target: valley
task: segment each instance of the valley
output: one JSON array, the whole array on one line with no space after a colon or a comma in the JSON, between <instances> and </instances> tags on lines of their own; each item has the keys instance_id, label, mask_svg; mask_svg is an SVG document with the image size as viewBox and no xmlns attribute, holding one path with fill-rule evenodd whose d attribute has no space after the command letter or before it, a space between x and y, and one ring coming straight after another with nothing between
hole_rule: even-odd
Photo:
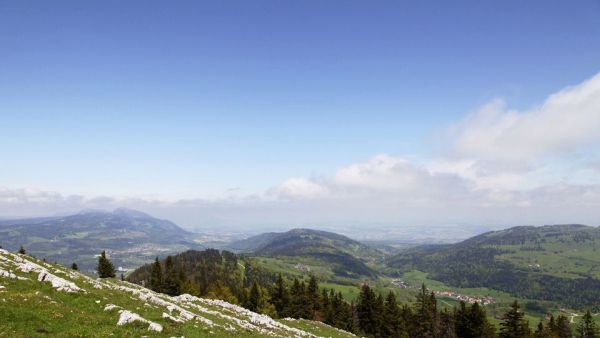
<instances>
[{"instance_id":1,"label":"valley","mask_svg":"<svg viewBox=\"0 0 600 338\"><path fill-rule=\"evenodd\" d=\"M76 261L88 275L94 275L98 251L105 250L118 269L129 281L139 284L148 283L152 268L149 263L156 257L174 256L174 264L191 284L173 294L188 293L200 297L226 300L235 304L244 304L252 280L259 281L265 295L273 293L271 287L281 275L289 286L296 280L309 285L311 275L316 278L320 289L330 290L349 303L360 301L363 286L367 285L377 294L385 295L391 292L399 303L411 304L419 294L422 285L435 294L439 308L451 310L460 306L461 301L470 304L479 303L485 310L491 324L497 327L515 299L522 305L531 329L549 315L569 317L574 326L587 308L597 313L599 276L600 256L595 254L600 247L600 232L598 228L580 225L559 225L540 227L518 227L485 233L453 244L396 244L391 240L379 248L376 242L363 243L332 232L308 229L293 229L286 232L268 233L232 241L212 240L212 236L187 232L170 222L131 210L119 210L112 213L98 212L35 220L7 221L0 223L0 243L4 248L16 250L24 240L28 253L48 263L56 260L64 265ZM277 317L281 315L266 308L253 309ZM132 235L125 243L116 239L125 234ZM203 246L215 244L220 250L206 250ZM533 287L545 283L551 283L541 289ZM595 314L594 318L599 324L600 317Z\"/></svg>"}]
</instances>

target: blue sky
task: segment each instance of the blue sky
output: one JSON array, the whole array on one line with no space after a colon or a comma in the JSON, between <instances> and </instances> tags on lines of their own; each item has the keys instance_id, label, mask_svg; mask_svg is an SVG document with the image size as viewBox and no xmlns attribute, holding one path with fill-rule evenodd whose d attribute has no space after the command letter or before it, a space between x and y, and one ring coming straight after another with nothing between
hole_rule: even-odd
<instances>
[{"instance_id":1,"label":"blue sky","mask_svg":"<svg viewBox=\"0 0 600 338\"><path fill-rule=\"evenodd\" d=\"M600 72L600 4L596 1L428 1L418 2L384 1L210 1L63 1L57 4L40 1L0 1L0 155L0 184L7 196L16 191L53 192L68 200L69 196L154 199L163 200L200 199L211 201L227 198L244 199L252 196L272 202L291 177L329 187L340 170L384 154L432 171L432 163L469 161L485 162L480 153L457 151L460 135L448 141L446 131L498 98L504 99L503 115L515 110L524 115L564 88L582 83ZM573 174L566 161L586 164L595 159L597 142L593 137L578 141L558 139L568 145L570 154L533 154L542 157L524 177L533 182L566 183L551 177L570 175L589 185L596 184L593 172ZM14 216L30 209L6 204L0 211ZM505 163L481 170L488 172L514 166ZM478 189L504 190L509 188L478 185ZM388 216L385 221L405 221L402 217ZM480 221L458 215L456 221ZM26 205L35 205L35 200L28 196Z\"/></svg>"}]
</instances>

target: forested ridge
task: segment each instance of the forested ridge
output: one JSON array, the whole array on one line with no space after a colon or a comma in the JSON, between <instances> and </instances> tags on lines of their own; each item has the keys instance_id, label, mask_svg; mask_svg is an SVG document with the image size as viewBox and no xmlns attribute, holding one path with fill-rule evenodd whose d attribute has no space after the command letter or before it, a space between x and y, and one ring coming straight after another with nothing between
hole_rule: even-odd
<instances>
[{"instance_id":1,"label":"forested ridge","mask_svg":"<svg viewBox=\"0 0 600 338\"><path fill-rule=\"evenodd\" d=\"M485 309L477 303L471 305L463 302L454 309L439 309L435 295L423 285L414 302L399 304L394 293L379 294L365 282L361 287L360 294L355 302L346 302L340 292L320 287L317 278L311 275L307 280L295 278L290 280L281 275L264 271L247 260L229 252L209 249L204 251L188 251L182 254L156 261L139 269L129 276L130 281L144 284L154 290L174 295L186 293L204 297L222 299L241 305L249 309L278 318L302 318L324 322L335 327L369 337L449 337L471 337L476 338L499 337L504 338L513 337L568 338L580 327L572 328L565 316L561 316L540 322L537 331L531 331L517 302L501 318L501 326L497 328L489 322ZM596 337L596 330L592 322L590 331L595 335L581 337Z\"/></svg>"},{"instance_id":2,"label":"forested ridge","mask_svg":"<svg viewBox=\"0 0 600 338\"><path fill-rule=\"evenodd\" d=\"M596 245L600 245L600 233L596 228L576 225L567 226L529 227L518 227L498 232L493 232L474 237L458 244L433 247L414 248L389 259L387 264L395 268L397 273L413 270L420 270L428 273L431 279L438 280L455 287L487 287L507 292L517 297L553 301L578 309L600 310L600 281L595 274L584 271L570 272L571 277L552 271L545 271L540 264L516 265L518 255L538 257L543 256L553 256L557 262L561 258L575 270L580 261L588 262L582 252L582 258L575 256L579 247L586 249L593 255L596 249ZM569 250L573 252L573 258L559 256L562 252ZM595 271L600 265L592 261L590 271Z\"/></svg>"}]
</instances>

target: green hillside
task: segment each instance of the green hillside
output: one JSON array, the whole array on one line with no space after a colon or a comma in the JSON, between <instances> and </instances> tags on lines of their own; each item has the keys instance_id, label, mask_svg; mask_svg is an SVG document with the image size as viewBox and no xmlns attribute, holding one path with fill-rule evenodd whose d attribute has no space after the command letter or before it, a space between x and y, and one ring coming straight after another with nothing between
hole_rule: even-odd
<instances>
[{"instance_id":1,"label":"green hillside","mask_svg":"<svg viewBox=\"0 0 600 338\"><path fill-rule=\"evenodd\" d=\"M232 243L231 248L243 248L252 255L256 256L281 258L292 257L294 262L299 264L316 266L323 265L329 268L337 276L354 278L362 276L372 277L376 275L375 267L383 260L383 253L375 249L342 235L329 232L309 229L293 229L283 233L268 233Z\"/></svg>"},{"instance_id":2,"label":"green hillside","mask_svg":"<svg viewBox=\"0 0 600 338\"><path fill-rule=\"evenodd\" d=\"M155 256L183 251L187 249L200 247L194 241L196 234L186 231L170 221L158 219L146 214L131 209L118 209L112 212L98 211L87 211L71 216L0 221L0 245L15 252L22 244L32 255L65 265L76 262L83 271L93 271L96 260L95 254L105 249L111 256L116 265L129 269L137 267L152 260Z\"/></svg>"},{"instance_id":3,"label":"green hillside","mask_svg":"<svg viewBox=\"0 0 600 338\"><path fill-rule=\"evenodd\" d=\"M554 225L539 227L516 227L505 230L486 233L456 244L439 246L424 246L410 249L389 259L387 264L400 274L415 270L426 272L430 279L440 281L454 287L472 288L485 287L506 292L516 297L551 301L563 306L579 309L591 308L597 311L600 301L600 228L580 225Z\"/></svg>"},{"instance_id":4,"label":"green hillside","mask_svg":"<svg viewBox=\"0 0 600 338\"><path fill-rule=\"evenodd\" d=\"M271 337L350 337L354 335L317 322L290 319L275 320L220 300L207 299L186 295L172 297L154 292L137 285L112 279L98 280L56 264L50 264L25 255L19 255L0 249L0 337L105 337L109 336L124 337L142 336L161 337Z\"/></svg>"}]
</instances>

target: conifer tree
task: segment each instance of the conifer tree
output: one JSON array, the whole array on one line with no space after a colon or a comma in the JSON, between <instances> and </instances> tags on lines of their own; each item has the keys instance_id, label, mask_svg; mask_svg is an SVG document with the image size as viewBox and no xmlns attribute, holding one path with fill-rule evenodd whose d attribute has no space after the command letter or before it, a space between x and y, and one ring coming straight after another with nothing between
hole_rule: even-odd
<instances>
[{"instance_id":1,"label":"conifer tree","mask_svg":"<svg viewBox=\"0 0 600 338\"><path fill-rule=\"evenodd\" d=\"M344 300L341 292L335 293L332 289L330 296L331 310L333 314L333 326L349 331L355 331L354 308L354 304L349 304Z\"/></svg>"},{"instance_id":2,"label":"conifer tree","mask_svg":"<svg viewBox=\"0 0 600 338\"><path fill-rule=\"evenodd\" d=\"M553 335L549 325L545 326L542 320L540 320L536 329L533 336L535 338L553 338Z\"/></svg>"},{"instance_id":3,"label":"conifer tree","mask_svg":"<svg viewBox=\"0 0 600 338\"><path fill-rule=\"evenodd\" d=\"M174 296L180 294L181 286L182 281L181 281L178 269L175 266L172 256L169 255L165 260L165 268L163 282L163 292L169 295Z\"/></svg>"},{"instance_id":4,"label":"conifer tree","mask_svg":"<svg viewBox=\"0 0 600 338\"><path fill-rule=\"evenodd\" d=\"M454 312L455 326L455 331L458 337L471 338L473 337L473 332L469 318L469 312L467 309L466 303L464 301L460 301L458 308L455 308Z\"/></svg>"},{"instance_id":5,"label":"conifer tree","mask_svg":"<svg viewBox=\"0 0 600 338\"><path fill-rule=\"evenodd\" d=\"M116 276L114 267L112 263L106 256L106 255L105 251L102 251L98 261L97 270L98 276L101 278L107 278L111 277L113 278Z\"/></svg>"},{"instance_id":6,"label":"conifer tree","mask_svg":"<svg viewBox=\"0 0 600 338\"><path fill-rule=\"evenodd\" d=\"M329 296L329 292L327 289L323 288L321 291L320 302L320 307L321 311L319 315L319 320L326 323L327 317L331 309L330 304Z\"/></svg>"},{"instance_id":7,"label":"conifer tree","mask_svg":"<svg viewBox=\"0 0 600 338\"><path fill-rule=\"evenodd\" d=\"M553 315L551 313L549 321L547 326L550 332L554 333L558 330L557 329L556 321Z\"/></svg>"},{"instance_id":8,"label":"conifer tree","mask_svg":"<svg viewBox=\"0 0 600 338\"><path fill-rule=\"evenodd\" d=\"M471 305L469 313L469 320L471 324L472 332L474 337L489 338L495 337L495 330L491 323L488 321L486 313L484 308L480 306L478 302Z\"/></svg>"},{"instance_id":9,"label":"conifer tree","mask_svg":"<svg viewBox=\"0 0 600 338\"><path fill-rule=\"evenodd\" d=\"M376 297L373 291L367 284L363 284L356 307L357 308L358 322L359 329L363 332L368 335L374 335L377 333L378 329L376 302L377 302Z\"/></svg>"},{"instance_id":10,"label":"conifer tree","mask_svg":"<svg viewBox=\"0 0 600 338\"><path fill-rule=\"evenodd\" d=\"M534 337L537 338L545 338L544 334L545 328L542 321L540 320L536 329L534 333Z\"/></svg>"},{"instance_id":11,"label":"conifer tree","mask_svg":"<svg viewBox=\"0 0 600 338\"><path fill-rule=\"evenodd\" d=\"M24 247L22 246L24 245L21 245L18 251L19 254L25 255L26 253L26 251Z\"/></svg>"},{"instance_id":12,"label":"conifer tree","mask_svg":"<svg viewBox=\"0 0 600 338\"><path fill-rule=\"evenodd\" d=\"M572 331L570 326L569 321L566 316L560 315L559 314L556 325L556 330L555 335L559 338L571 338L572 336Z\"/></svg>"},{"instance_id":13,"label":"conifer tree","mask_svg":"<svg viewBox=\"0 0 600 338\"><path fill-rule=\"evenodd\" d=\"M318 282L315 276L311 275L309 279L309 282L307 286L307 299L309 303L308 305L310 309L310 319L315 319L317 311L319 311L320 307L320 303L318 289Z\"/></svg>"},{"instance_id":14,"label":"conifer tree","mask_svg":"<svg viewBox=\"0 0 600 338\"><path fill-rule=\"evenodd\" d=\"M437 333L437 302L433 293L434 292L429 293L425 285L423 283L421 289L417 296L415 304L415 335L421 337L435 337Z\"/></svg>"},{"instance_id":15,"label":"conifer tree","mask_svg":"<svg viewBox=\"0 0 600 338\"><path fill-rule=\"evenodd\" d=\"M375 316L374 321L375 319L376 330L375 335L378 337L383 336L384 326L384 320L385 302L384 298L381 293L378 293L376 298L375 305L374 314Z\"/></svg>"},{"instance_id":16,"label":"conifer tree","mask_svg":"<svg viewBox=\"0 0 600 338\"><path fill-rule=\"evenodd\" d=\"M353 300L349 305L343 298L341 291L338 291L336 298L336 302L341 305L336 308L340 310L336 312L336 321L334 322L336 327L339 327L350 332L356 332L357 321L355 317L355 305Z\"/></svg>"},{"instance_id":17,"label":"conifer tree","mask_svg":"<svg viewBox=\"0 0 600 338\"><path fill-rule=\"evenodd\" d=\"M403 327L400 314L400 309L396 300L395 294L391 290L386 297L384 306L383 323L383 335L386 337L401 337L402 333Z\"/></svg>"},{"instance_id":18,"label":"conifer tree","mask_svg":"<svg viewBox=\"0 0 600 338\"><path fill-rule=\"evenodd\" d=\"M311 305L308 301L307 296L306 285L303 280L301 283L297 278L295 278L292 287L290 291L290 316L294 318L299 318L310 319L312 314L311 309Z\"/></svg>"},{"instance_id":19,"label":"conifer tree","mask_svg":"<svg viewBox=\"0 0 600 338\"><path fill-rule=\"evenodd\" d=\"M288 313L289 299L289 293L285 285L281 272L278 276L276 283L271 296L271 302L275 307L276 312L280 318L286 317Z\"/></svg>"},{"instance_id":20,"label":"conifer tree","mask_svg":"<svg viewBox=\"0 0 600 338\"><path fill-rule=\"evenodd\" d=\"M530 336L530 330L527 323L524 319L524 314L520 311L520 307L516 299L512 304L510 310L504 315L503 322L500 324L501 326L499 338L526 338Z\"/></svg>"},{"instance_id":21,"label":"conifer tree","mask_svg":"<svg viewBox=\"0 0 600 338\"><path fill-rule=\"evenodd\" d=\"M74 270L78 270L78 266L74 261L71 266L71 269Z\"/></svg>"},{"instance_id":22,"label":"conifer tree","mask_svg":"<svg viewBox=\"0 0 600 338\"><path fill-rule=\"evenodd\" d=\"M157 256L154 263L152 264L149 278L148 283L148 287L152 290L157 292L161 292L162 291L163 279L162 268L159 260Z\"/></svg>"},{"instance_id":23,"label":"conifer tree","mask_svg":"<svg viewBox=\"0 0 600 338\"><path fill-rule=\"evenodd\" d=\"M257 282L255 281L254 281L250 289L249 296L247 301L246 308L252 311L257 312L259 308L262 304L262 296L260 288Z\"/></svg>"},{"instance_id":24,"label":"conifer tree","mask_svg":"<svg viewBox=\"0 0 600 338\"><path fill-rule=\"evenodd\" d=\"M589 310L588 310L580 322L577 328L577 338L598 338L598 333L593 319L591 314Z\"/></svg>"},{"instance_id":25,"label":"conifer tree","mask_svg":"<svg viewBox=\"0 0 600 338\"><path fill-rule=\"evenodd\" d=\"M323 304L327 304L325 309L324 318L324 322L330 325L338 327L336 322L337 314L339 314L338 310L342 305L337 299L335 291L332 288L327 294L327 292L322 296Z\"/></svg>"},{"instance_id":26,"label":"conifer tree","mask_svg":"<svg viewBox=\"0 0 600 338\"><path fill-rule=\"evenodd\" d=\"M454 317L452 313L447 311L449 310L445 309L439 313L439 319L439 338L458 338L456 331Z\"/></svg>"}]
</instances>

